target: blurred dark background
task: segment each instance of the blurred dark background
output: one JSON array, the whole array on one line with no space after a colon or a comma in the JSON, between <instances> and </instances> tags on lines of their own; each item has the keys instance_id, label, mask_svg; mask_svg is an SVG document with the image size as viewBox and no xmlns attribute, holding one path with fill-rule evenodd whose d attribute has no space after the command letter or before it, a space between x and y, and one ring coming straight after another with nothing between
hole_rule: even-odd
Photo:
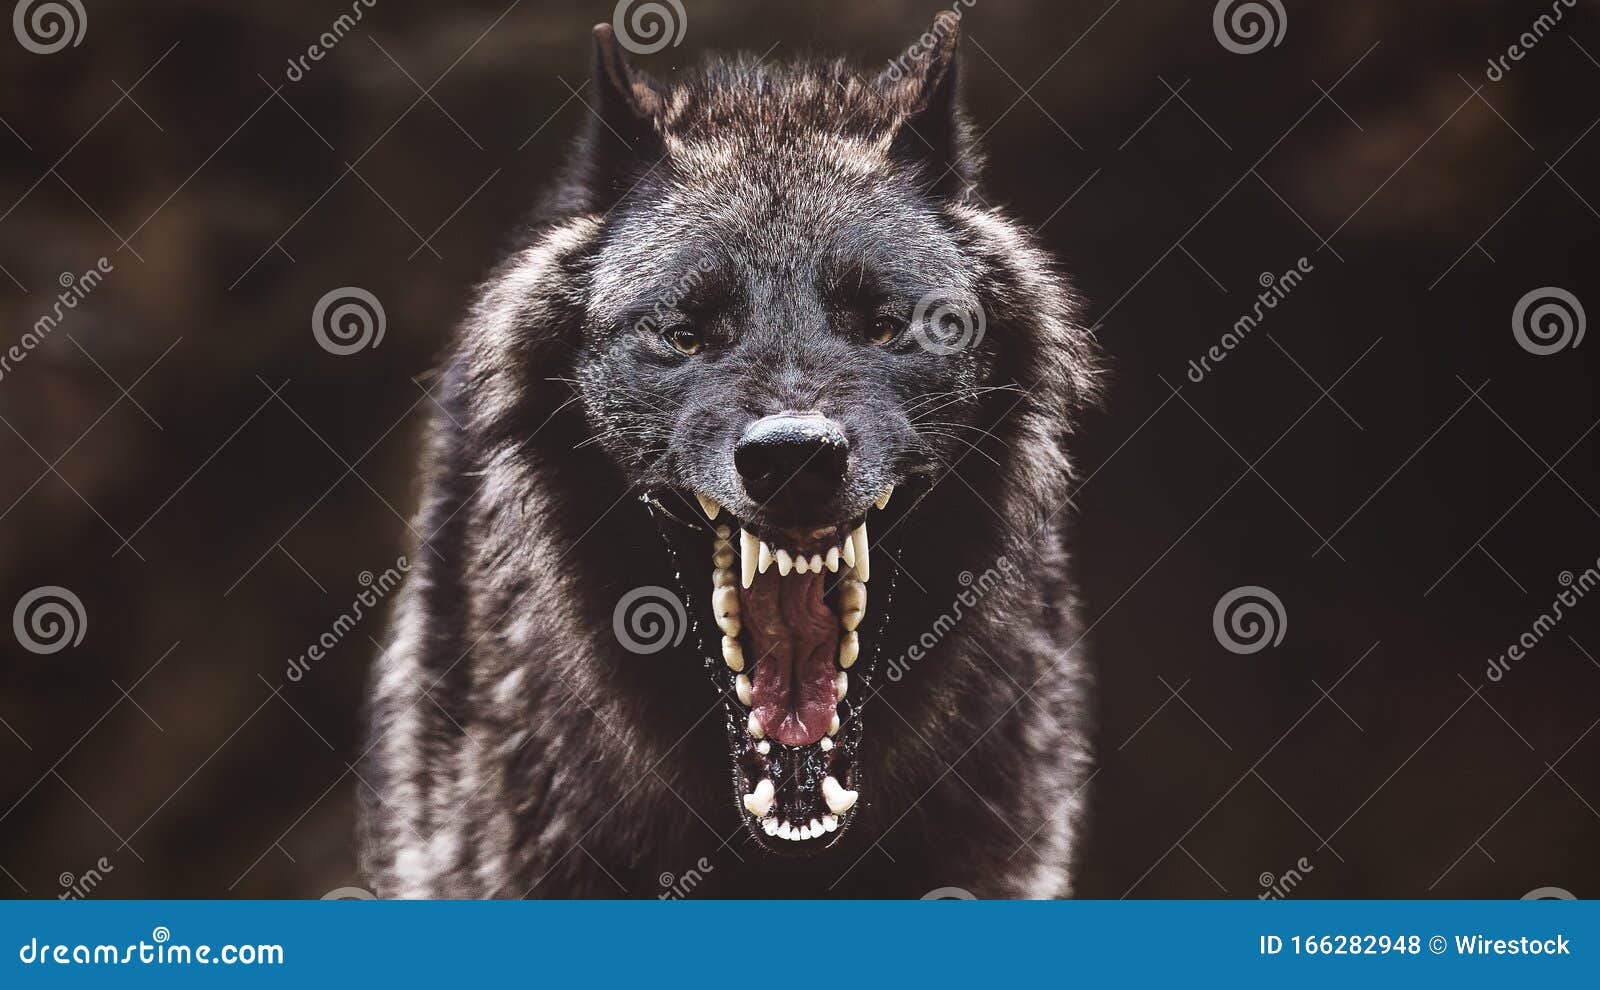
<instances>
[{"instance_id":1,"label":"blurred dark background","mask_svg":"<svg viewBox=\"0 0 1600 990\"><path fill-rule=\"evenodd\" d=\"M1286 0L1282 42L1240 55L1218 42L1211 3L975 1L963 18L966 99L992 153L987 195L1038 229L1080 286L1116 373L1106 409L1084 424L1078 565L1098 682L1097 761L1077 892L1088 897L1255 896L1290 885L1289 897L1517 896L1551 885L1585 898L1600 890L1600 595L1581 601L1497 682L1486 668L1552 607L1564 571L1580 575L1600 558L1593 342L1540 357L1517 345L1512 312L1527 292L1559 286L1599 314L1600 19L1584 1L1492 81L1487 70L1551 4ZM300 681L287 669L409 545L418 434L431 408L428 372L471 291L583 120L590 25L613 17L612 3L378 1L328 55L291 79L289 68L349 5L89 2L81 43L44 55L0 36L0 349L18 342L54 306L62 275L111 268L43 343L0 373L0 595L6 617L34 589L58 585L83 603L83 640L46 656L25 650L11 627L0 639L0 890L19 898L70 894L95 870L94 897L311 896L356 883L352 837L363 686L384 618L369 615ZM903 50L943 5L923 0L856 4L687 0L683 44L640 60L661 73L708 50L844 52L876 69ZM344 285L369 289L388 317L382 346L339 357L318 346L310 327L317 300ZM1211 613L1225 593L1247 584L1271 589L1288 617L1281 645L1242 657L1219 646ZM1304 258L1311 271L1246 340L1196 384L1185 373L1253 305L1262 273L1282 274Z\"/></svg>"}]
</instances>

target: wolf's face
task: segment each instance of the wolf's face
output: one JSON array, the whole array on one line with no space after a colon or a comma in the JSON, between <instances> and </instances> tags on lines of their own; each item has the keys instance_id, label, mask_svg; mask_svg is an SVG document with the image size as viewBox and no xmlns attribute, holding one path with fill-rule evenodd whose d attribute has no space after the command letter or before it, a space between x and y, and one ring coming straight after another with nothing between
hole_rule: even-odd
<instances>
[{"instance_id":1,"label":"wolf's face","mask_svg":"<svg viewBox=\"0 0 1600 990\"><path fill-rule=\"evenodd\" d=\"M934 24L933 44L911 72L867 80L838 64L789 68L726 62L669 88L632 69L604 24L597 31L597 123L577 156L564 195L581 203L583 248L562 262L571 284L558 301L580 327L561 349L590 434L619 473L660 510L692 607L698 611L724 700L737 807L758 842L784 853L811 853L838 841L860 798L863 707L880 635L891 619L888 560L872 555L876 539L929 539L952 520L920 520L916 508L946 468L974 449L997 470L995 393L1021 393L1009 406L1033 432L1010 430L1018 451L1048 443L1033 463L1008 465L1036 481L1065 474L1058 425L1088 377L1087 349L1047 264L1007 221L971 202L978 163L956 95L956 18L946 15Z\"/></svg>"}]
</instances>

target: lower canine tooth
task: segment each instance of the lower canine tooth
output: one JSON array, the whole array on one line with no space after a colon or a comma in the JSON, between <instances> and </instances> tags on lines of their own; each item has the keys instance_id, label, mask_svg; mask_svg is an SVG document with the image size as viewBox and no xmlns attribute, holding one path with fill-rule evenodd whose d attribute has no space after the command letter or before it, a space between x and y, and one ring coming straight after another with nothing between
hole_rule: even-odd
<instances>
[{"instance_id":1,"label":"lower canine tooth","mask_svg":"<svg viewBox=\"0 0 1600 990\"><path fill-rule=\"evenodd\" d=\"M714 521L720 513L721 507L717 501L696 491L695 497L708 518Z\"/></svg>"},{"instance_id":2,"label":"lower canine tooth","mask_svg":"<svg viewBox=\"0 0 1600 990\"><path fill-rule=\"evenodd\" d=\"M785 576L789 575L794 566L792 558L786 550L781 549L776 552L775 557L780 576Z\"/></svg>"},{"instance_id":3,"label":"lower canine tooth","mask_svg":"<svg viewBox=\"0 0 1600 990\"><path fill-rule=\"evenodd\" d=\"M841 668L849 669L857 661L859 654L859 634L855 631L847 631L841 638L840 643L838 661Z\"/></svg>"},{"instance_id":4,"label":"lower canine tooth","mask_svg":"<svg viewBox=\"0 0 1600 990\"><path fill-rule=\"evenodd\" d=\"M865 584L859 580L847 579L840 582L837 601L841 626L848 631L856 631L864 617L867 597Z\"/></svg>"},{"instance_id":5,"label":"lower canine tooth","mask_svg":"<svg viewBox=\"0 0 1600 990\"><path fill-rule=\"evenodd\" d=\"M749 716L747 722L747 731L753 738L762 739L765 735L764 730L756 714L752 711Z\"/></svg>"},{"instance_id":6,"label":"lower canine tooth","mask_svg":"<svg viewBox=\"0 0 1600 990\"><path fill-rule=\"evenodd\" d=\"M723 636L722 641L722 654L725 664L735 673L743 671L745 667L745 661L742 650L742 645L737 639L730 636Z\"/></svg>"},{"instance_id":7,"label":"lower canine tooth","mask_svg":"<svg viewBox=\"0 0 1600 990\"><path fill-rule=\"evenodd\" d=\"M825 777L821 785L821 789L824 800L834 814L843 815L853 807L859 796L857 791L845 789L832 775Z\"/></svg>"},{"instance_id":8,"label":"lower canine tooth","mask_svg":"<svg viewBox=\"0 0 1600 990\"><path fill-rule=\"evenodd\" d=\"M869 553L867 529L866 524L863 523L851 533L851 540L854 546L855 556L854 565L858 579L864 582L869 579Z\"/></svg>"},{"instance_id":9,"label":"lower canine tooth","mask_svg":"<svg viewBox=\"0 0 1600 990\"><path fill-rule=\"evenodd\" d=\"M743 796L743 802L746 809L756 818L764 818L771 809L775 799L775 788L771 779L763 777L753 791Z\"/></svg>"},{"instance_id":10,"label":"lower canine tooth","mask_svg":"<svg viewBox=\"0 0 1600 990\"><path fill-rule=\"evenodd\" d=\"M744 674L740 674L736 677L735 686L737 696L741 704L747 707L751 705L752 691L752 685L749 677Z\"/></svg>"},{"instance_id":11,"label":"lower canine tooth","mask_svg":"<svg viewBox=\"0 0 1600 990\"><path fill-rule=\"evenodd\" d=\"M747 589L751 587L757 571L760 541L747 530L741 529L740 534L740 555L742 587Z\"/></svg>"}]
</instances>

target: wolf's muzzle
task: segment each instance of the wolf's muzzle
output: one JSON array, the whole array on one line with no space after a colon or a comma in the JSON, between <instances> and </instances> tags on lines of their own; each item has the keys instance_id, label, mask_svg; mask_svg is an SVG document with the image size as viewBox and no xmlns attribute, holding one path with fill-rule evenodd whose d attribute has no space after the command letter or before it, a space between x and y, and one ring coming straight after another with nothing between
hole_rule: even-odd
<instances>
[{"instance_id":1,"label":"wolf's muzzle","mask_svg":"<svg viewBox=\"0 0 1600 990\"><path fill-rule=\"evenodd\" d=\"M736 445L734 453L735 466L748 493L755 500L765 502L780 494L800 504L822 504L836 495L844 479L849 453L849 442L841 426L818 413L782 413L763 417L747 428Z\"/></svg>"}]
</instances>

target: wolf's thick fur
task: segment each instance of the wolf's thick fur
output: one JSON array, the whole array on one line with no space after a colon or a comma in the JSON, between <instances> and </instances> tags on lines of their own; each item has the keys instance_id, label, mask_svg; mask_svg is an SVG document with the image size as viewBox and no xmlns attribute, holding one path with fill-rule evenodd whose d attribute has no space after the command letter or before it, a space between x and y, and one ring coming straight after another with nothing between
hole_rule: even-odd
<instances>
[{"instance_id":1,"label":"wolf's thick fur","mask_svg":"<svg viewBox=\"0 0 1600 990\"><path fill-rule=\"evenodd\" d=\"M634 72L600 28L595 89L599 118L519 248L484 284L443 371L417 531L424 535L374 682L370 755L363 766L363 868L384 897L660 896L681 893L690 875L695 896L915 896L953 886L983 897L1065 896L1088 759L1083 676L1062 525L1071 468L1064 449L1075 413L1094 397L1095 358L1068 289L1027 230L981 200L969 127L955 100L954 19L936 23L937 44L909 72L864 79L837 62L771 67L745 59L712 63L669 88ZM623 650L613 630L613 607L630 588L677 585L674 562L640 493L701 485L720 457L723 408L752 381L768 391L809 389L873 413L849 420L864 465L930 480L873 561L899 575L875 676L862 663L869 718L857 760L865 786L851 828L811 859L775 857L750 840L730 790L722 702L707 687L695 640L649 657ZM678 382L677 355L641 357L626 302L663 256L696 236L729 265L750 312L737 335L773 335L714 387L715 363ZM882 259L882 281L933 279L978 299L987 323L979 348L949 360L839 343L835 310L794 301L851 252ZM919 436L906 397L951 395L943 432Z\"/></svg>"}]
</instances>

